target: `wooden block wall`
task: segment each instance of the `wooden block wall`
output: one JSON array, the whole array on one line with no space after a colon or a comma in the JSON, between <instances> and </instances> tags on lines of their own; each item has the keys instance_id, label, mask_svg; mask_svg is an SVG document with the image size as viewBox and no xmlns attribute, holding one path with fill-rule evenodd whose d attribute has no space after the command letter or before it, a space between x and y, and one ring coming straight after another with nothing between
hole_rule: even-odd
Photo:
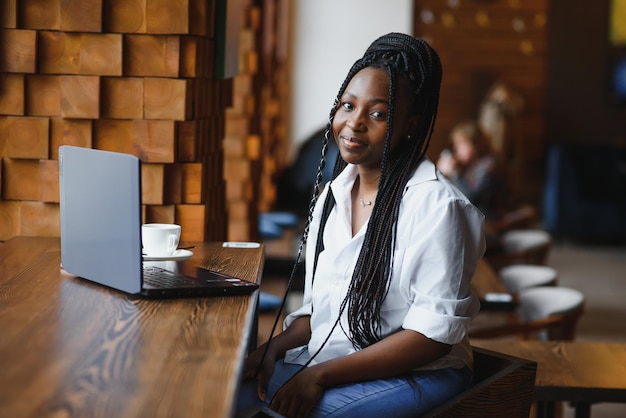
<instances>
[{"instance_id":1,"label":"wooden block wall","mask_svg":"<svg viewBox=\"0 0 626 418\"><path fill-rule=\"evenodd\" d=\"M436 0L415 0L414 5L414 33L427 39L439 53L442 62L444 74L436 126L430 149L430 157L436 159L439 153L447 144L451 128L460 121L477 117L480 103L491 85L497 80L503 81L515 92L522 95L524 102L523 111L516 116L507 118L507 137L510 147L507 163L514 194L521 200L540 205L544 146L545 140L545 96L547 77L547 23L548 0L519 0L480 2L443 2Z\"/></svg>"},{"instance_id":2,"label":"wooden block wall","mask_svg":"<svg viewBox=\"0 0 626 418\"><path fill-rule=\"evenodd\" d=\"M214 76L214 5L212 0L3 0L0 6L0 241L19 235L59 236L58 199L58 147L65 144L130 153L142 159L143 222L176 222L182 225L182 239L196 241L227 239L228 211L225 194L223 143L226 106L232 101L232 80L217 80Z\"/></svg>"},{"instance_id":3,"label":"wooden block wall","mask_svg":"<svg viewBox=\"0 0 626 418\"><path fill-rule=\"evenodd\" d=\"M262 174L260 181L259 211L263 212L272 210L277 197L275 180L288 163L288 151L292 145L287 133L288 120L286 116L290 114L287 108L291 89L289 83L289 66L286 59L289 48L290 30L289 21L280 17L289 15L289 2L275 0L264 4L268 9L263 11L265 24L261 27L262 38L264 42L263 54L259 55L257 63L262 82L259 91L261 115L258 121L260 137L259 152L261 159L259 163ZM257 20L262 19L258 15Z\"/></svg>"},{"instance_id":4,"label":"wooden block wall","mask_svg":"<svg viewBox=\"0 0 626 418\"><path fill-rule=\"evenodd\" d=\"M233 79L233 102L226 114L226 132L224 141L225 167L225 177L227 181L227 197L230 210L229 239L240 240L246 236L259 241L258 218L260 212L271 210L275 201L275 174L284 163L288 141L285 129L288 112L283 108L288 102L288 81L286 56L280 52L287 49L283 43L288 41L288 22L280 17L288 16L288 2L270 0L262 2L262 10L258 3L249 7L240 38L240 74Z\"/></svg>"},{"instance_id":5,"label":"wooden block wall","mask_svg":"<svg viewBox=\"0 0 626 418\"><path fill-rule=\"evenodd\" d=\"M226 116L224 147L224 175L228 181L226 198L231 209L228 232L229 240L240 241L247 236L254 240L258 240L258 207L247 203L251 201L258 201L253 194L253 177L258 177L258 173L253 173L252 168L255 161L246 152L245 144L249 137L255 133L254 119L257 109L256 92L253 87L253 81L257 74L257 69L248 65L245 57L251 54L256 54L257 27L251 19L252 13L248 13L240 39L240 70L240 74L233 79L233 105L227 109ZM250 107L243 104L249 103Z\"/></svg>"}]
</instances>

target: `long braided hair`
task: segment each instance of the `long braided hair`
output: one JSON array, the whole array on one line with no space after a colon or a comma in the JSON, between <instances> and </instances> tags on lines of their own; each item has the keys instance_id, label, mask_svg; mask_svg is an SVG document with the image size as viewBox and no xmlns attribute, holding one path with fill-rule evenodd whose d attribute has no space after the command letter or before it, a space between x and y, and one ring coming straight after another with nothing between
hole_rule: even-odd
<instances>
[{"instance_id":1,"label":"long braided hair","mask_svg":"<svg viewBox=\"0 0 626 418\"><path fill-rule=\"evenodd\" d=\"M349 330L346 334L357 350L381 340L379 332L381 324L380 311L388 289L393 268L393 256L399 210L405 187L428 148L436 118L442 74L441 64L437 53L423 40L400 33L390 33L379 38L373 42L362 57L354 63L340 89L330 114L325 137L326 142L341 97L354 75L368 66L385 70L390 76L387 130L381 166L381 174L378 191L361 250L352 277L347 296L342 305L342 312L347 306ZM411 115L419 115L417 127L407 139L399 143L392 155L390 146L393 130L393 119L396 94L411 94ZM319 255L323 248L323 234L326 222L335 203L330 189L323 207L313 263L315 269ZM331 180L336 178L348 164L338 154ZM397 91L399 77L408 81L409 91Z\"/></svg>"}]
</instances>

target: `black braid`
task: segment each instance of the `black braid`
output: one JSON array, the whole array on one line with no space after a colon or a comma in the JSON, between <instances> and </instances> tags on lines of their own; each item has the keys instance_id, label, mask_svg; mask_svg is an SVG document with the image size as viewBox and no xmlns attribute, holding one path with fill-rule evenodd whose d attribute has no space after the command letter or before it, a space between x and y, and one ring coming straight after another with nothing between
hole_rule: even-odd
<instances>
[{"instance_id":1,"label":"black braid","mask_svg":"<svg viewBox=\"0 0 626 418\"><path fill-rule=\"evenodd\" d=\"M331 131L332 122L340 99L349 83L356 73L368 66L383 69L390 75L389 108L386 139L381 166L382 171L375 203L350 285L347 297L342 304L342 312L347 306L348 312L349 330L347 334L356 348L366 347L381 339L380 331L381 325L380 311L388 290L393 267L393 254L397 232L397 221L402 197L407 183L428 148L436 119L442 70L438 54L424 41L404 34L392 33L375 40L362 57L353 65L340 89L330 115L327 131ZM390 142L393 130L393 115L398 76L409 81L413 96L411 114L419 114L419 122L410 140L402 141L391 155ZM322 212L320 229L316 246L314 267L323 248L322 238L326 222L335 202L329 190ZM333 171L332 180L338 176L347 164L339 155Z\"/></svg>"}]
</instances>

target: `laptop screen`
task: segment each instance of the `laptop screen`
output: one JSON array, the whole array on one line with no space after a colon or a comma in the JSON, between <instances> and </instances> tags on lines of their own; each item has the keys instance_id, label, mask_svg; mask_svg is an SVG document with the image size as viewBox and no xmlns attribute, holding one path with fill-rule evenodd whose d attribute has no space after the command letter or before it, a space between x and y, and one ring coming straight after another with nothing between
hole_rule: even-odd
<instances>
[{"instance_id":1,"label":"laptop screen","mask_svg":"<svg viewBox=\"0 0 626 418\"><path fill-rule=\"evenodd\" d=\"M129 293L140 293L142 286L141 275L142 270L141 247L141 171L139 159L131 155L65 145L59 148L59 171L61 246L62 268L69 273L109 287Z\"/></svg>"}]
</instances>

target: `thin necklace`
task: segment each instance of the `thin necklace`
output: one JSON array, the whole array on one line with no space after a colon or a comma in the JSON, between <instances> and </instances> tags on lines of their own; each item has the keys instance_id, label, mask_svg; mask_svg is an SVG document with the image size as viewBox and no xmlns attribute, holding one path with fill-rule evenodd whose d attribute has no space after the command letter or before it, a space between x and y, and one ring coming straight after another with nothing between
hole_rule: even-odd
<instances>
[{"instance_id":1,"label":"thin necklace","mask_svg":"<svg viewBox=\"0 0 626 418\"><path fill-rule=\"evenodd\" d=\"M372 205L372 201L371 200L365 201L361 198L359 198L359 201L361 205L363 208L367 206L371 206Z\"/></svg>"}]
</instances>

